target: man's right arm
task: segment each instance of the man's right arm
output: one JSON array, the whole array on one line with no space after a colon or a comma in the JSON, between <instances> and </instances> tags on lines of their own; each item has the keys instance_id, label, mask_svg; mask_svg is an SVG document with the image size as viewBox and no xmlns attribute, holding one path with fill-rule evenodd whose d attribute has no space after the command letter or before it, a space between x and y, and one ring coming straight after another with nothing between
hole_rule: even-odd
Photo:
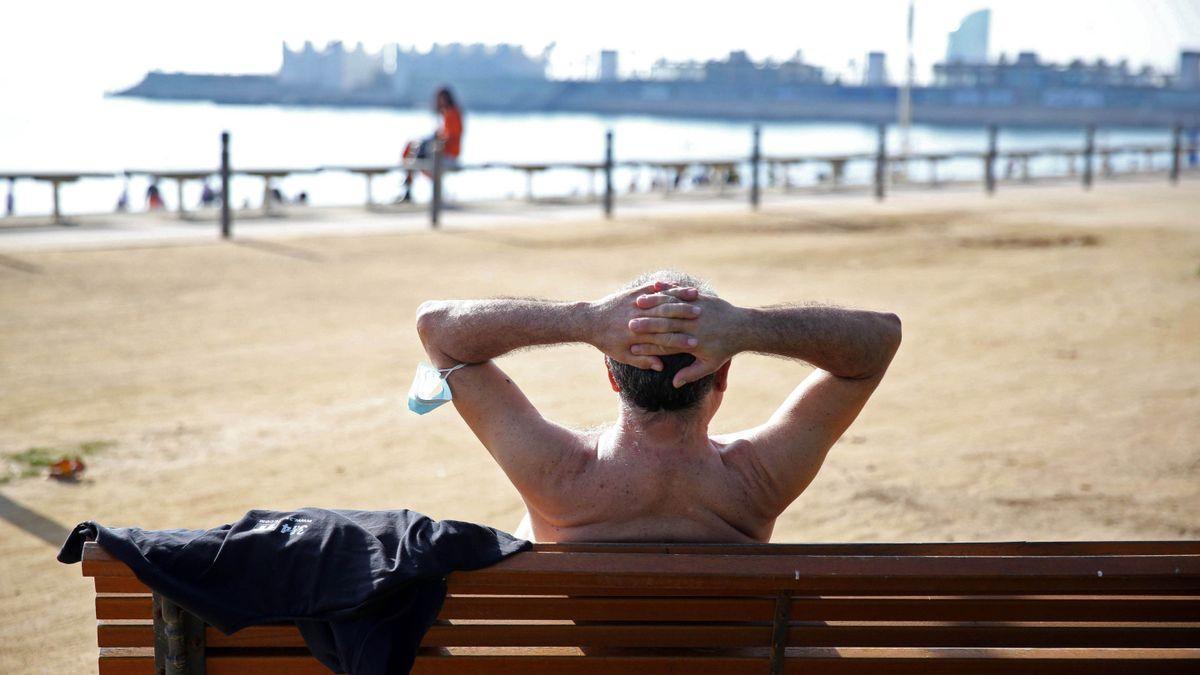
<instances>
[{"instance_id":1,"label":"man's right arm","mask_svg":"<svg viewBox=\"0 0 1200 675\"><path fill-rule=\"evenodd\" d=\"M900 344L901 324L895 314L816 306L740 308L714 297L704 296L695 301L704 311L687 331L698 339L697 347L688 351L696 356L697 362L677 373L676 384L694 381L719 368L738 352L758 352L803 360L816 367L766 423L736 436L751 442L751 464L763 504L778 514L807 487L819 470L829 449L852 423L878 385ZM637 319L631 327L635 332L674 328L667 323ZM634 345L633 352L658 353L653 346ZM639 306L652 305L653 300L639 300Z\"/></svg>"}]
</instances>

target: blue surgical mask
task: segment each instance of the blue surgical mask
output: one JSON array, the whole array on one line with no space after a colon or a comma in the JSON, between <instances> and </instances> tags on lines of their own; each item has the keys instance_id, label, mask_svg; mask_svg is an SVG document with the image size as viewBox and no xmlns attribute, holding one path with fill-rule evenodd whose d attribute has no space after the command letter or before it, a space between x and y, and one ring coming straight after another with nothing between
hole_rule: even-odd
<instances>
[{"instance_id":1,"label":"blue surgical mask","mask_svg":"<svg viewBox=\"0 0 1200 675\"><path fill-rule=\"evenodd\" d=\"M447 380L451 373L468 364L459 364L450 368L438 369L427 363L422 362L418 366L408 397L408 406L410 410L419 415L423 415L452 400L452 393Z\"/></svg>"}]
</instances>

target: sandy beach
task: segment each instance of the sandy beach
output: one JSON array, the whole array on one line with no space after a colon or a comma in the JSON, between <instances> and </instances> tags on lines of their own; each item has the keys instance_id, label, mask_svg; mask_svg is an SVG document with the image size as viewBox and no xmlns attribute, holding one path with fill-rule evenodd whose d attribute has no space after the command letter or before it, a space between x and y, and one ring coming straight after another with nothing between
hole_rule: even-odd
<instances>
[{"instance_id":1,"label":"sandy beach","mask_svg":"<svg viewBox=\"0 0 1200 675\"><path fill-rule=\"evenodd\" d=\"M814 301L897 312L904 320L905 342L881 387L808 490L779 520L773 541L922 541L1200 538L1200 184L1191 177L1175 188L1160 180L1105 183L1087 194L1074 185L1013 188L986 199L978 190L897 194L881 205L857 195L736 214L643 217L555 226L452 228L443 231L92 250L9 252L0 257L0 628L0 673L94 673L96 648L91 581L53 559L65 530L82 520L160 528L214 526L256 507L412 508L434 517L470 520L512 530L522 514L517 493L450 407L419 418L404 408L408 384L422 351L412 326L417 304L428 298L509 295L592 300L644 270L673 266L709 279L725 298L742 305ZM597 425L612 417L616 405L598 353L581 345L511 354L501 364L548 417L570 425ZM716 431L758 424L809 371L805 364L747 354L736 359ZM33 447L54 454L83 452L89 469L78 485L20 476Z\"/></svg>"}]
</instances>

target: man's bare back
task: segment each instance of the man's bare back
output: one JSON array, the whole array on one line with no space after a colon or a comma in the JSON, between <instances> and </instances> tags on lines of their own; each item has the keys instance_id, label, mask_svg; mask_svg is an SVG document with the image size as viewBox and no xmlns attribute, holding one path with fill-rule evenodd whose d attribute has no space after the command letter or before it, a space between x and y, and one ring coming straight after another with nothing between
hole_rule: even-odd
<instances>
[{"instance_id":1,"label":"man's bare back","mask_svg":"<svg viewBox=\"0 0 1200 675\"><path fill-rule=\"evenodd\" d=\"M418 314L418 330L431 360L440 368L469 363L449 376L456 408L518 489L528 509L518 535L539 541L685 541L730 542L768 541L776 518L813 480L831 446L852 422L880 381L900 341L899 321L894 315L823 307L738 308L716 297L696 280L678 273L660 272L590 304L522 300L442 301L424 303ZM601 430L575 431L545 420L492 359L520 347L584 341L605 353L611 385L620 398L616 423ZM724 398L732 356L746 350L806 360L817 368L763 424L745 431L709 437L708 425Z\"/></svg>"}]
</instances>

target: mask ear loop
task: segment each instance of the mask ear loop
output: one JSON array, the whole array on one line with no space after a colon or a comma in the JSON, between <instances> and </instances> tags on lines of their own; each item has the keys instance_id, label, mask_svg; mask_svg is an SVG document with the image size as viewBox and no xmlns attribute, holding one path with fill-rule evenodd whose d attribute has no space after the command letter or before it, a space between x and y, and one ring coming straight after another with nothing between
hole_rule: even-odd
<instances>
[{"instance_id":1,"label":"mask ear loop","mask_svg":"<svg viewBox=\"0 0 1200 675\"><path fill-rule=\"evenodd\" d=\"M469 364L465 363L461 363L452 367L446 368L437 369L438 372L442 374L442 378L443 380L447 379L450 374L459 369L464 367Z\"/></svg>"}]
</instances>

